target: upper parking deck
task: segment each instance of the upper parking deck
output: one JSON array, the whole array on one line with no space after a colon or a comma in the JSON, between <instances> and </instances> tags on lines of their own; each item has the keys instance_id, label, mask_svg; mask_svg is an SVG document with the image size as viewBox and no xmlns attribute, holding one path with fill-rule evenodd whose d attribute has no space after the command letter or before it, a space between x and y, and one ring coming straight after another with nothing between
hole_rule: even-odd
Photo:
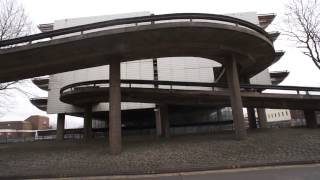
<instances>
[{"instance_id":1,"label":"upper parking deck","mask_svg":"<svg viewBox=\"0 0 320 180\"><path fill-rule=\"evenodd\" d=\"M237 56L237 62L240 67L239 71L240 75L251 77L268 67L274 62L275 52L272 43L271 37L261 28L249 22L228 16L221 15L190 13L182 14L170 14L118 19L61 29L10 40L0 42L0 58L2 66L0 68L0 81L3 82L62 72L91 67L109 64L111 60L128 61L150 58L184 56L201 57L217 61L224 64L228 56L232 54ZM72 36L57 38L64 36L73 34Z\"/></svg>"}]
</instances>

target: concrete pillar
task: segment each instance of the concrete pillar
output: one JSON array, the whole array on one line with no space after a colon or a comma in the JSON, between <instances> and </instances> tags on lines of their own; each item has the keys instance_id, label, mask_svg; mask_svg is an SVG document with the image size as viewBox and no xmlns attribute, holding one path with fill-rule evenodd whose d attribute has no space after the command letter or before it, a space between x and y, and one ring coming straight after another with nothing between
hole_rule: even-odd
<instances>
[{"instance_id":1,"label":"concrete pillar","mask_svg":"<svg viewBox=\"0 0 320 180\"><path fill-rule=\"evenodd\" d=\"M157 136L159 136L168 138L170 135L170 125L168 115L168 105L166 104L160 104L155 112L156 114L156 128Z\"/></svg>"},{"instance_id":2,"label":"concrete pillar","mask_svg":"<svg viewBox=\"0 0 320 180\"><path fill-rule=\"evenodd\" d=\"M60 140L60 141L64 139L64 135L65 123L65 114L58 114L57 119L57 123L56 136L56 140Z\"/></svg>"},{"instance_id":3,"label":"concrete pillar","mask_svg":"<svg viewBox=\"0 0 320 180\"><path fill-rule=\"evenodd\" d=\"M120 61L115 60L110 63L110 76L109 101L109 136L110 150L111 154L118 154L121 152L122 146L121 122L121 98L120 77Z\"/></svg>"},{"instance_id":4,"label":"concrete pillar","mask_svg":"<svg viewBox=\"0 0 320 180\"><path fill-rule=\"evenodd\" d=\"M259 120L259 127L262 128L268 128L267 121L267 117L266 112L264 108L257 108L257 112Z\"/></svg>"},{"instance_id":5,"label":"concrete pillar","mask_svg":"<svg viewBox=\"0 0 320 180\"><path fill-rule=\"evenodd\" d=\"M222 113L222 109L217 109L217 120L219 121L223 121Z\"/></svg>"},{"instance_id":6,"label":"concrete pillar","mask_svg":"<svg viewBox=\"0 0 320 180\"><path fill-rule=\"evenodd\" d=\"M226 60L225 66L226 70L228 85L230 93L231 104L233 117L234 125L237 140L245 139L247 135L244 121L243 110L243 106L240 92L239 77L238 79L237 65L236 60L234 56L230 56L230 58Z\"/></svg>"},{"instance_id":7,"label":"concrete pillar","mask_svg":"<svg viewBox=\"0 0 320 180\"><path fill-rule=\"evenodd\" d=\"M87 105L89 106L85 107L84 118L84 139L87 140L91 139L92 137L92 107L91 105Z\"/></svg>"},{"instance_id":8,"label":"concrete pillar","mask_svg":"<svg viewBox=\"0 0 320 180\"><path fill-rule=\"evenodd\" d=\"M160 110L159 105L156 105L156 108L154 109L155 113L155 119L156 123L155 121L156 129L156 133L157 137L161 137L162 135L161 120L160 114Z\"/></svg>"},{"instance_id":9,"label":"concrete pillar","mask_svg":"<svg viewBox=\"0 0 320 180\"><path fill-rule=\"evenodd\" d=\"M257 123L255 115L255 109L253 108L247 108L247 112L248 116L249 127L252 129L256 129L257 127Z\"/></svg>"},{"instance_id":10,"label":"concrete pillar","mask_svg":"<svg viewBox=\"0 0 320 180\"><path fill-rule=\"evenodd\" d=\"M304 110L304 113L306 125L309 128L317 128L317 120L315 111L313 110L307 109L309 110Z\"/></svg>"}]
</instances>

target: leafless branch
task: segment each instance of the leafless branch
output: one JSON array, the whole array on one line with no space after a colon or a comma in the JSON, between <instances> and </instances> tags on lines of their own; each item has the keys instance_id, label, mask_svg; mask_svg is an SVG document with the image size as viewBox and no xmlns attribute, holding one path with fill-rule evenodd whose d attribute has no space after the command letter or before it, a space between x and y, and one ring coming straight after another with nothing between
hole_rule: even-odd
<instances>
[{"instance_id":1,"label":"leafless branch","mask_svg":"<svg viewBox=\"0 0 320 180\"><path fill-rule=\"evenodd\" d=\"M319 0L291 0L287 7L286 17L285 21L286 27L284 31L284 35L288 36L290 40L291 39L296 41L297 47L302 49L303 53L311 59L319 70L320 70L320 28L320 4Z\"/></svg>"},{"instance_id":2,"label":"leafless branch","mask_svg":"<svg viewBox=\"0 0 320 180\"><path fill-rule=\"evenodd\" d=\"M28 20L26 13L22 5L17 2L19 1L13 0L0 0L0 41L3 40L15 38L28 35L31 31L31 24ZM14 102L14 97L17 93L21 93L28 96L28 92L24 90L23 85L27 81L12 81L14 82L0 83L0 116L7 112L9 108Z\"/></svg>"}]
</instances>

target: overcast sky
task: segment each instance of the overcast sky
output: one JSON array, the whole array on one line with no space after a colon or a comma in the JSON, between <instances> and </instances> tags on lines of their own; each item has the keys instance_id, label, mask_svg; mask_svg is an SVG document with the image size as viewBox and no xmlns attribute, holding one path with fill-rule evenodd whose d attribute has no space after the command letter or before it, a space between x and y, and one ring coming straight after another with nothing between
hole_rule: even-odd
<instances>
[{"instance_id":1,"label":"overcast sky","mask_svg":"<svg viewBox=\"0 0 320 180\"><path fill-rule=\"evenodd\" d=\"M288 0L266 0L262 1L258 0L197 0L163 0L159 1L145 0L19 0L24 6L31 20L35 26L42 23L50 23L58 19L103 15L143 11L148 11L156 14L189 12L221 14L240 12L254 11L260 14L269 13L276 13L278 16L273 25L266 30L271 31L277 30L277 25L281 23L281 18L284 12L284 5ZM287 54L278 62L269 68L272 70L286 70L290 71L290 76L281 84L286 85L316 86L320 86L320 70L317 70L312 61L307 58L298 50L294 47L294 43L288 42L285 37L280 37L275 44L276 50L285 50ZM28 98L17 95L15 102L10 111L0 119L4 120L22 120L33 114L37 114L46 115L46 113L39 110L29 103ZM46 92L42 91L31 85L32 92L39 96L46 96ZM75 120L70 120L69 125L71 127ZM50 116L52 123L56 116Z\"/></svg>"}]
</instances>

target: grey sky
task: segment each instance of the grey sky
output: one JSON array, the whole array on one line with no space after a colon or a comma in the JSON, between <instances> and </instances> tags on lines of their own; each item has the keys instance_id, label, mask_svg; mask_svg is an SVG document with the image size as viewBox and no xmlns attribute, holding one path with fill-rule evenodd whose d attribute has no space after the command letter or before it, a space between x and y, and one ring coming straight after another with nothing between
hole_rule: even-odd
<instances>
[{"instance_id":1,"label":"grey sky","mask_svg":"<svg viewBox=\"0 0 320 180\"><path fill-rule=\"evenodd\" d=\"M222 14L239 12L254 11L260 14L269 13L276 13L278 16L274 24L279 24L281 23L281 18L284 12L284 5L288 0L266 0L262 1L254 0L199 0L195 1L177 0L163 0L159 1L143 0L86 0L19 0L24 6L30 18L34 25L53 22L54 20L61 19L78 17L93 16L111 14L134 12L143 11L148 11L157 14L171 13L188 12L209 13ZM312 61L305 57L300 51L295 48L293 43L286 41L286 38L280 36L275 45L277 50L285 50L286 54L282 59L271 67L270 70L286 70L290 71L290 76L281 84L290 85L320 86L320 72L313 64ZM38 110L30 104L26 97L16 96L15 104L11 107L11 111L1 118L3 120L22 120L33 114L40 114L44 115L47 113ZM39 90L34 85L33 90L34 94L41 96L46 96L46 92ZM278 28L274 25L266 30L272 31ZM56 116L50 116L52 120Z\"/></svg>"}]
</instances>

